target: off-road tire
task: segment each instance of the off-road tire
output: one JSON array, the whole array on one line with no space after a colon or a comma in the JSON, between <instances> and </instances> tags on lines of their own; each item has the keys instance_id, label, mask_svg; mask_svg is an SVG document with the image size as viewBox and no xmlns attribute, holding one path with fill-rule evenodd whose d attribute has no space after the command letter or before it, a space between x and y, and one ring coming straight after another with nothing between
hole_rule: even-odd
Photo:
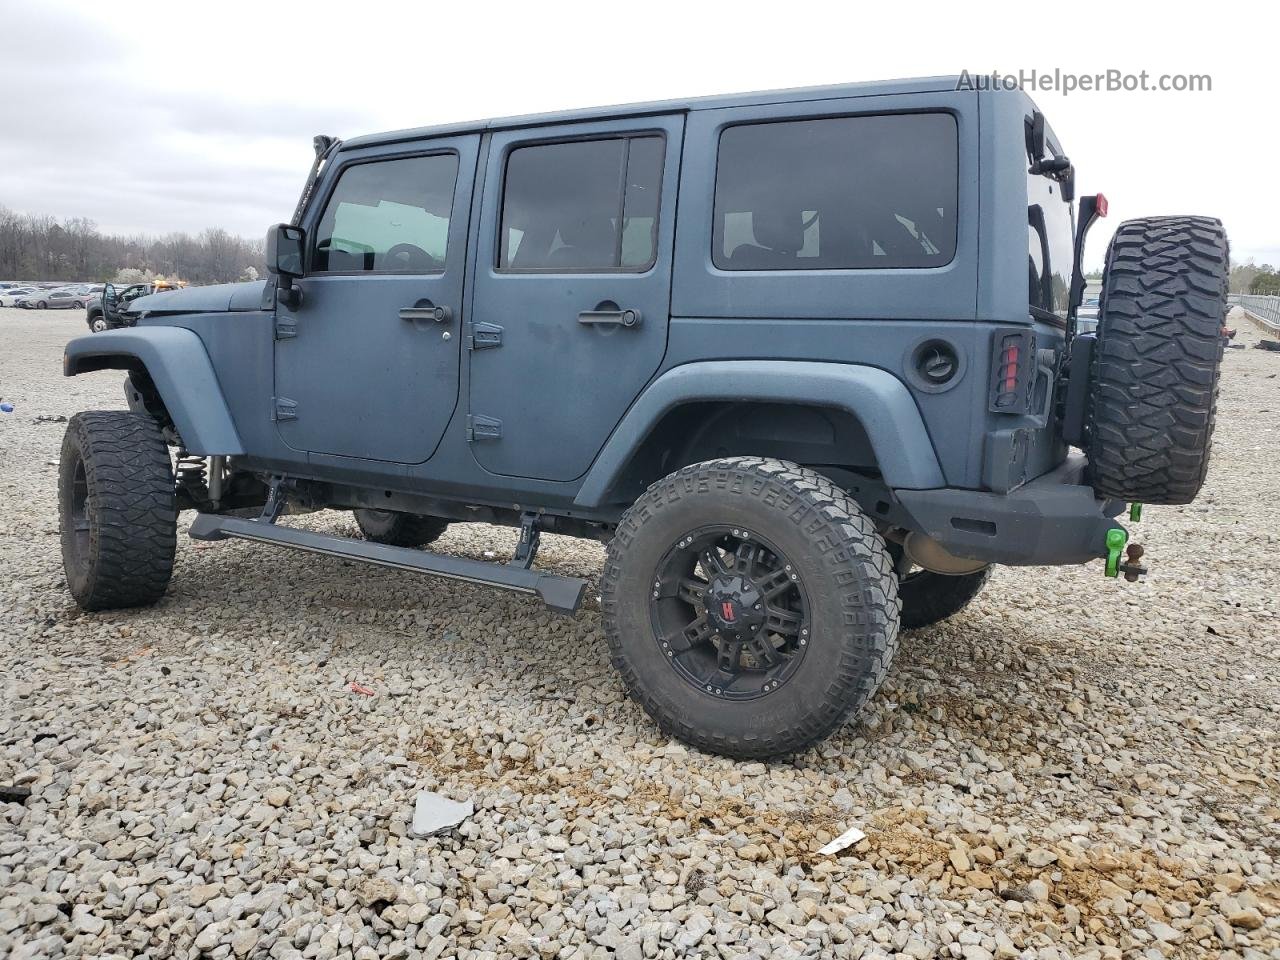
<instances>
[{"instance_id":1,"label":"off-road tire","mask_svg":"<svg viewBox=\"0 0 1280 960\"><path fill-rule=\"evenodd\" d=\"M803 750L832 734L868 701L883 681L896 649L899 624L897 580L885 543L855 502L821 475L790 462L739 456L687 466L652 485L621 518L609 547L600 589L603 623L613 663L629 692L666 733L702 750L737 758L766 758ZM680 676L664 654L651 619L650 599L654 572L669 548L689 531L714 524L740 525L772 543L790 560L808 597L811 636L804 657L791 677L774 691L757 699L734 701L717 698Z\"/></svg>"},{"instance_id":2,"label":"off-road tire","mask_svg":"<svg viewBox=\"0 0 1280 960\"><path fill-rule=\"evenodd\" d=\"M120 411L98 411L79 413L70 420L62 444L59 472L59 505L62 555L68 588L79 607L90 611L145 606L161 599L172 576L176 547L176 502L175 485L168 448L154 419L146 415Z\"/></svg>"},{"instance_id":3,"label":"off-road tire","mask_svg":"<svg viewBox=\"0 0 1280 960\"><path fill-rule=\"evenodd\" d=\"M357 525L366 540L394 546L417 548L430 544L439 538L448 527L448 521L430 516L369 509L357 509L353 511Z\"/></svg>"},{"instance_id":4,"label":"off-road tire","mask_svg":"<svg viewBox=\"0 0 1280 960\"><path fill-rule=\"evenodd\" d=\"M1229 245L1221 221L1200 216L1142 218L1120 224L1107 253L1093 366L1087 447L1092 487L1102 496L1151 504L1176 505L1192 502L1204 481L1209 461L1223 348L1221 333L1228 289Z\"/></svg>"},{"instance_id":5,"label":"off-road tire","mask_svg":"<svg viewBox=\"0 0 1280 960\"><path fill-rule=\"evenodd\" d=\"M957 576L940 574L925 570L916 570L899 582L898 590L901 601L901 624L903 629L914 630L930 626L953 616L975 599L989 580L992 568L988 566L976 572Z\"/></svg>"}]
</instances>

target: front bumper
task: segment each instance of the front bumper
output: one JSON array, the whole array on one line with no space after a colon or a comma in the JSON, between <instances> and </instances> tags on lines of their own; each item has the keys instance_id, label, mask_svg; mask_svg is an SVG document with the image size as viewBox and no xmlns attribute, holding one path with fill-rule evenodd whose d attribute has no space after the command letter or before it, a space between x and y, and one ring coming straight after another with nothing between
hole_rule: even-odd
<instances>
[{"instance_id":1,"label":"front bumper","mask_svg":"<svg viewBox=\"0 0 1280 960\"><path fill-rule=\"evenodd\" d=\"M1097 499L1092 489L1083 483L1086 459L1082 453L1073 453L1055 469L1007 494L954 489L896 491L897 498L918 529L958 556L1008 565L1064 565L1081 563L1106 556L1106 531L1122 526L1113 519L1125 509L1122 501Z\"/></svg>"}]
</instances>

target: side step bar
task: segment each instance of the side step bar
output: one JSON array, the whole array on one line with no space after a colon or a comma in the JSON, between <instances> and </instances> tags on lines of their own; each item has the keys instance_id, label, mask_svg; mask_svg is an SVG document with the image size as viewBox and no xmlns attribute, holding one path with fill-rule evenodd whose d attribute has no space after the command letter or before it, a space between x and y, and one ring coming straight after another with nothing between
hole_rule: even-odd
<instances>
[{"instance_id":1,"label":"side step bar","mask_svg":"<svg viewBox=\"0 0 1280 960\"><path fill-rule=\"evenodd\" d=\"M524 567L453 557L420 550L326 535L255 520L201 513L196 515L188 535L198 540L244 539L393 568L481 584L538 596L555 613L573 615L580 606L587 584L585 580L535 571Z\"/></svg>"}]
</instances>

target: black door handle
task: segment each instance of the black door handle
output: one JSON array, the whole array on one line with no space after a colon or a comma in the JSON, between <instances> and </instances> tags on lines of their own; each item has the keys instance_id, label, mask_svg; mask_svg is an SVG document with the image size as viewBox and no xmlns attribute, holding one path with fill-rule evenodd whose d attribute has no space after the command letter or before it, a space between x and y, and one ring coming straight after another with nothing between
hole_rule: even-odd
<instances>
[{"instance_id":1,"label":"black door handle","mask_svg":"<svg viewBox=\"0 0 1280 960\"><path fill-rule=\"evenodd\" d=\"M439 323L447 323L452 321L452 312L448 306L435 306L429 300L423 301L412 307L401 308L399 312L400 318L407 321L422 320L429 320Z\"/></svg>"},{"instance_id":2,"label":"black door handle","mask_svg":"<svg viewBox=\"0 0 1280 960\"><path fill-rule=\"evenodd\" d=\"M619 309L616 304L605 303L599 305L593 310L579 312L578 317L578 323L586 325L615 325L627 328L637 327L641 322L641 312L634 309Z\"/></svg>"}]
</instances>

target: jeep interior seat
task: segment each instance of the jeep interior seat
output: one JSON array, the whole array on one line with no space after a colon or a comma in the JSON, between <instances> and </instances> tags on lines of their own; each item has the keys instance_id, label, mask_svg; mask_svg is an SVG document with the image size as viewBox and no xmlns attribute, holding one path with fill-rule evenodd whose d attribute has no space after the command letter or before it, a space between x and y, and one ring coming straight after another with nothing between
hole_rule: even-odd
<instances>
[{"instance_id":1,"label":"jeep interior seat","mask_svg":"<svg viewBox=\"0 0 1280 960\"><path fill-rule=\"evenodd\" d=\"M617 241L615 228L609 220L574 218L560 223L558 233L563 245L550 251L545 258L545 265L551 267L562 266L578 268L607 268L617 265Z\"/></svg>"},{"instance_id":2,"label":"jeep interior seat","mask_svg":"<svg viewBox=\"0 0 1280 960\"><path fill-rule=\"evenodd\" d=\"M804 244L804 227L800 210L774 207L752 210L752 231L756 243L744 243L735 248L728 258L733 269L780 269L793 264L797 253Z\"/></svg>"},{"instance_id":3,"label":"jeep interior seat","mask_svg":"<svg viewBox=\"0 0 1280 960\"><path fill-rule=\"evenodd\" d=\"M347 272L372 271L374 268L372 251L358 253L337 247L330 247L327 252L327 265L323 268L328 272Z\"/></svg>"}]
</instances>

